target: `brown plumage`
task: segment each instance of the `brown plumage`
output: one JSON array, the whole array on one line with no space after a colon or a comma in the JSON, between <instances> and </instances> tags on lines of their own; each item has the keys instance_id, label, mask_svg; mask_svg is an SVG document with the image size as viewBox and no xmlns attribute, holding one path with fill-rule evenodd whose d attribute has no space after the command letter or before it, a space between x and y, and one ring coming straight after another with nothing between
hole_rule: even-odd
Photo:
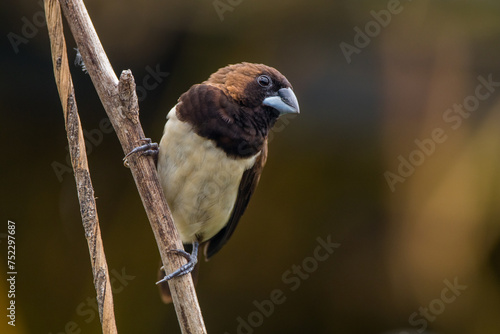
<instances>
[{"instance_id":1,"label":"brown plumage","mask_svg":"<svg viewBox=\"0 0 500 334\"><path fill-rule=\"evenodd\" d=\"M205 243L205 255L207 259L219 251L232 235L257 185L267 158L267 139L269 132L279 116L285 113L299 113L299 106L288 80L279 72L273 68L260 64L242 63L222 68L210 76L208 80L191 88L179 98L179 103L169 112L164 134L160 143L158 162L158 171L163 188L176 225L184 243Z\"/></svg>"}]
</instances>

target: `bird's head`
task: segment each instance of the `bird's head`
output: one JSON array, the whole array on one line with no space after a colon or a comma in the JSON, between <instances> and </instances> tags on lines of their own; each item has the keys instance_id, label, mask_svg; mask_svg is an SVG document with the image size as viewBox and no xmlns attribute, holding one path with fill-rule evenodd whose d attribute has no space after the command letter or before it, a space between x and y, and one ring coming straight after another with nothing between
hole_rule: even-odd
<instances>
[{"instance_id":1,"label":"bird's head","mask_svg":"<svg viewBox=\"0 0 500 334\"><path fill-rule=\"evenodd\" d=\"M260 107L274 118L284 114L300 112L299 104L293 90L292 86L283 74L275 69L266 65L243 62L238 64L230 65L220 69L212 75L205 83L211 85L216 86L223 90L242 106L252 109Z\"/></svg>"}]
</instances>

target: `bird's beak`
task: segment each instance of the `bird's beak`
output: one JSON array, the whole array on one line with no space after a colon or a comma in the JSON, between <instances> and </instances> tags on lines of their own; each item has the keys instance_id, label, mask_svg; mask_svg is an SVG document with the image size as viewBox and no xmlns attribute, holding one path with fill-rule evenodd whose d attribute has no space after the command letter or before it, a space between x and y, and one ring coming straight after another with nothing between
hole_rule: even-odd
<instances>
[{"instance_id":1,"label":"bird's beak","mask_svg":"<svg viewBox=\"0 0 500 334\"><path fill-rule=\"evenodd\" d=\"M278 96L271 96L264 99L263 104L267 106L271 107L277 110L281 114L279 115L290 113L300 113L300 108L296 96L291 88L281 88L278 92Z\"/></svg>"}]
</instances>

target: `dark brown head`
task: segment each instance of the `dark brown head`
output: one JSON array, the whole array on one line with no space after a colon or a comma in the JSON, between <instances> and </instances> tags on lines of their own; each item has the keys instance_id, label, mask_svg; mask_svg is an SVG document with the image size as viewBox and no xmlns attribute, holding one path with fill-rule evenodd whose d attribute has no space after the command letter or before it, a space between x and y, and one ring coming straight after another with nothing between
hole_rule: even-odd
<instances>
[{"instance_id":1,"label":"dark brown head","mask_svg":"<svg viewBox=\"0 0 500 334\"><path fill-rule=\"evenodd\" d=\"M224 91L241 105L250 108L255 108L260 107L274 109L274 113L278 116L285 113L299 113L299 106L291 85L284 75L275 69L266 65L243 62L238 64L230 65L220 69L209 77L204 83L218 87Z\"/></svg>"},{"instance_id":2,"label":"dark brown head","mask_svg":"<svg viewBox=\"0 0 500 334\"><path fill-rule=\"evenodd\" d=\"M288 113L299 113L299 105L291 85L285 77L274 68L261 64L242 63L223 67L210 76L208 80L201 84L192 86L189 90L180 97L177 112L179 118L190 123L194 128L197 134L212 140L229 155L237 157L247 157L260 152L270 130L280 115Z\"/></svg>"}]
</instances>

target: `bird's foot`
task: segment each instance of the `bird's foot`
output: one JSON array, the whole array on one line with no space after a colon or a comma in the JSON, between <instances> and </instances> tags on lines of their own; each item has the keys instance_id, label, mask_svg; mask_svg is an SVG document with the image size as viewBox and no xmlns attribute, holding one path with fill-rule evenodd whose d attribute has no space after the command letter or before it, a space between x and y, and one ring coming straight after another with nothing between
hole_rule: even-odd
<instances>
[{"instance_id":1,"label":"bird's foot","mask_svg":"<svg viewBox=\"0 0 500 334\"><path fill-rule=\"evenodd\" d=\"M146 143L137 147L136 147L129 152L123 159L124 165L127 167L129 167L127 159L130 155L137 153L139 153L142 155L152 156L156 157L158 154L159 148L157 143L152 143L151 139L149 138L142 138L144 139L140 139L140 141L144 141Z\"/></svg>"},{"instance_id":2,"label":"bird's foot","mask_svg":"<svg viewBox=\"0 0 500 334\"><path fill-rule=\"evenodd\" d=\"M193 242L193 246L192 253L190 254L183 250L178 249L174 250L169 250L169 252L173 252L187 259L188 263L182 266L171 274L167 275L162 279L156 283L156 285L179 276L185 275L193 271L197 262L197 259L199 243L197 242Z\"/></svg>"}]
</instances>

